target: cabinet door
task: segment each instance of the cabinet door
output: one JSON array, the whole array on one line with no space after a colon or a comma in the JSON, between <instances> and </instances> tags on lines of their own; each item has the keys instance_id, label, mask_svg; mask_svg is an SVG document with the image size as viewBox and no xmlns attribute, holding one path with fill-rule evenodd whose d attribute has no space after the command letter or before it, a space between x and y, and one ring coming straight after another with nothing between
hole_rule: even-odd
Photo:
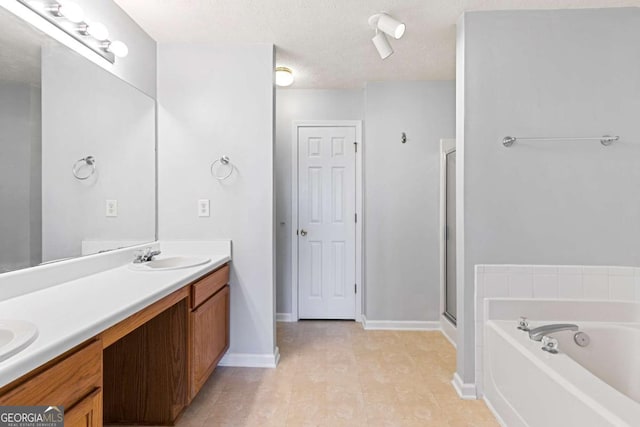
<instances>
[{"instance_id":1,"label":"cabinet door","mask_svg":"<svg viewBox=\"0 0 640 427\"><path fill-rule=\"evenodd\" d=\"M191 337L191 397L192 400L213 371L229 345L229 286L227 285L190 314Z\"/></svg>"},{"instance_id":2,"label":"cabinet door","mask_svg":"<svg viewBox=\"0 0 640 427\"><path fill-rule=\"evenodd\" d=\"M102 416L102 393L101 389L98 389L91 394L72 407L71 409L65 412L64 427L102 427L103 423Z\"/></svg>"}]
</instances>

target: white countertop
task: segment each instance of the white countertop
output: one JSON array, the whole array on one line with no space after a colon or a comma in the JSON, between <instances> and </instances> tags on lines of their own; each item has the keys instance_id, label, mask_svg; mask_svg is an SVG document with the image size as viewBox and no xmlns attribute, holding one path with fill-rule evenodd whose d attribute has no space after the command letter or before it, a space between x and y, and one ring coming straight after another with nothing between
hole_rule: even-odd
<instances>
[{"instance_id":1,"label":"white countertop","mask_svg":"<svg viewBox=\"0 0 640 427\"><path fill-rule=\"evenodd\" d=\"M6 300L0 302L0 318L6 319L25 320L33 323L38 327L39 333L38 337L28 348L0 363L0 387L5 385L89 339L166 296L231 260L231 253L206 254L211 259L209 263L194 267L167 271L134 271L125 265Z\"/></svg>"}]
</instances>

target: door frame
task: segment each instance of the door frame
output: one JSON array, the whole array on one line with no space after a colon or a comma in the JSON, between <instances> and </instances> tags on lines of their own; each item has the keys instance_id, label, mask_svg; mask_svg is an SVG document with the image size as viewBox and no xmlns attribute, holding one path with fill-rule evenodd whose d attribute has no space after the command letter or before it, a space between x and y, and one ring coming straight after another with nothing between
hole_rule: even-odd
<instances>
[{"instance_id":1,"label":"door frame","mask_svg":"<svg viewBox=\"0 0 640 427\"><path fill-rule=\"evenodd\" d=\"M444 314L446 303L446 241L445 237L446 229L446 185L447 179L446 158L448 154L456 150L456 140L451 138L444 138L440 140L440 225L439 229L440 263L440 311L441 325L450 341L455 342L455 335L456 327Z\"/></svg>"},{"instance_id":2,"label":"door frame","mask_svg":"<svg viewBox=\"0 0 640 427\"><path fill-rule=\"evenodd\" d=\"M355 209L357 217L355 243L355 277L357 288L355 314L355 320L360 323L362 319L362 304L364 295L363 274L363 225L364 221L363 206L363 153L362 120L301 120L292 122L292 180L291 207L292 211L291 232L292 286L291 292L292 298L292 321L299 321L298 302L298 290L299 286L298 275L298 239L297 230L299 229L298 218L298 132L300 128L307 127L355 127L357 148L355 159L355 169L356 179L355 186L356 198Z\"/></svg>"}]
</instances>

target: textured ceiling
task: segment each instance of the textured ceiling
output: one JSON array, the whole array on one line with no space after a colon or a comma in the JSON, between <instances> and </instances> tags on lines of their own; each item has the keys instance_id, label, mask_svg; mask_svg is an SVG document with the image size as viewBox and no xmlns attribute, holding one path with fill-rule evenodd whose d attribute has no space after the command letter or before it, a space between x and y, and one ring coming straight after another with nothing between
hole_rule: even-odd
<instances>
[{"instance_id":1,"label":"textured ceiling","mask_svg":"<svg viewBox=\"0 0 640 427\"><path fill-rule=\"evenodd\" d=\"M276 63L293 68L296 78L293 88L360 88L368 81L401 80L441 80L454 78L455 58L455 23L462 12L472 10L587 8L606 7L640 6L640 0L115 0L118 4L158 42L190 42L232 44L241 43L272 43L277 46ZM405 35L401 40L391 40L395 53L384 61L379 58L370 40L374 33L367 25L367 17L380 11L386 11L408 25Z\"/></svg>"}]
</instances>

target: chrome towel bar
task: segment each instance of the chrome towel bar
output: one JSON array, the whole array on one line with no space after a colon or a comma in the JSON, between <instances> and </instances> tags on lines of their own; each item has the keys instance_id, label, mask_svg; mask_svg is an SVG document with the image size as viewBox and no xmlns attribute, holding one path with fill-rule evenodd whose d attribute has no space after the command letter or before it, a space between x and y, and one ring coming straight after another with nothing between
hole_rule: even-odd
<instances>
[{"instance_id":1,"label":"chrome towel bar","mask_svg":"<svg viewBox=\"0 0 640 427\"><path fill-rule=\"evenodd\" d=\"M602 145L607 146L611 145L614 142L619 140L620 136L613 136L605 135L600 137L579 137L575 138L567 137L520 137L507 136L503 138L502 143L505 147L510 147L517 141L600 141Z\"/></svg>"}]
</instances>

